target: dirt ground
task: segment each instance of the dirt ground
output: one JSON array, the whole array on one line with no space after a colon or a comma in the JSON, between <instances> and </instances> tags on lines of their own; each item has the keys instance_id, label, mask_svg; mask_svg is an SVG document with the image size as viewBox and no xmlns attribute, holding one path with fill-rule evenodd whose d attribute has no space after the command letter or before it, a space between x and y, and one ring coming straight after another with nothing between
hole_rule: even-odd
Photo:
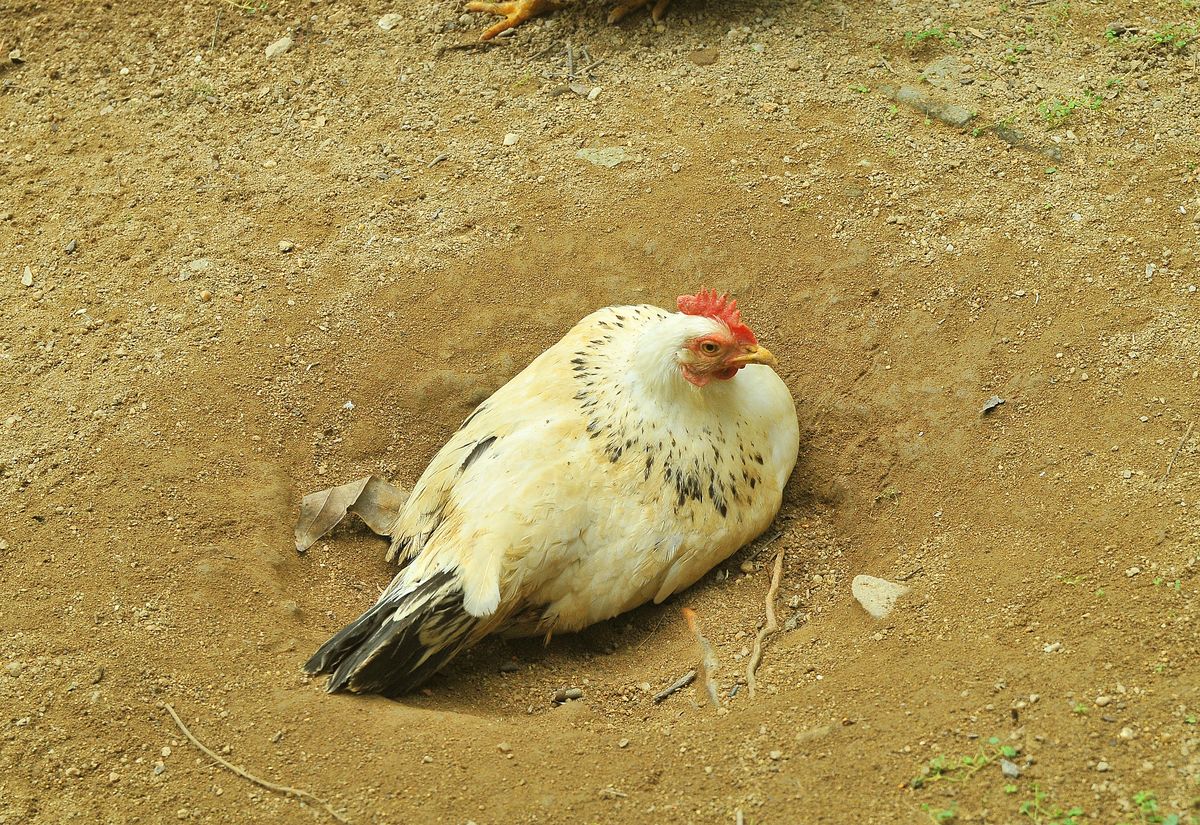
<instances>
[{"instance_id":1,"label":"dirt ground","mask_svg":"<svg viewBox=\"0 0 1200 825\"><path fill-rule=\"evenodd\" d=\"M315 794L351 823L801 822L1190 823L1200 822L1200 89L1195 1L874 3L676 0L657 28L644 9L610 27L607 2L580 0L486 50L466 49L488 22L453 0L356 4L269 1L249 14L219 0L177 4L0 0L0 822L332 822L326 810L260 788L215 765L183 737L164 710L170 702L200 740L256 775ZM298 668L321 641L364 608L388 579L383 542L353 524L299 556L290 531L302 494L374 472L408 485L469 410L592 309L612 303L660 303L704 284L733 291L797 398L804 443L772 545L750 547L679 597L550 644L493 642L472 651L407 702L327 694ZM690 688L656 705L651 698L698 660L679 607L694 607L721 660L722 709L699 706ZM768 645L754 700L738 686L779 546L786 550L778 636ZM907 582L914 589L884 621L873 621L852 599L849 581L861 572ZM902 85L975 114L966 127L946 124L888 96ZM593 164L579 149L606 149L615 166ZM582 700L553 703L562 688L580 688ZM292 46L271 59L266 47L288 35Z\"/></svg>"}]
</instances>

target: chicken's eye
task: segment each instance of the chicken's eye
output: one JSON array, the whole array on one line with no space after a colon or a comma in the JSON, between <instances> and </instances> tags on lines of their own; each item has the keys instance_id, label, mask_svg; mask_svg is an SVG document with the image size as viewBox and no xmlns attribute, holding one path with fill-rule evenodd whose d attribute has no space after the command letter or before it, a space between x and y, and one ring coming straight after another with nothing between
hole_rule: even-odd
<instances>
[{"instance_id":1,"label":"chicken's eye","mask_svg":"<svg viewBox=\"0 0 1200 825\"><path fill-rule=\"evenodd\" d=\"M700 348L701 352L707 355L715 355L721 350L718 344L712 341L706 341L701 343Z\"/></svg>"}]
</instances>

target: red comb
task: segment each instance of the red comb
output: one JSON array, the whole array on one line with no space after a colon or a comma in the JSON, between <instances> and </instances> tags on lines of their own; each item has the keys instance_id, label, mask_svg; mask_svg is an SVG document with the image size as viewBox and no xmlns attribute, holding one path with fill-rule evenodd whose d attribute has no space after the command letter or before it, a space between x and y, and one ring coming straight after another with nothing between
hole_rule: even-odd
<instances>
[{"instance_id":1,"label":"red comb","mask_svg":"<svg viewBox=\"0 0 1200 825\"><path fill-rule=\"evenodd\" d=\"M756 344L757 340L751 329L743 323L735 300L729 300L728 294L721 295L714 289L710 290L702 288L696 295L682 295L677 298L677 305L680 312L685 314L708 317L721 321L726 325L737 340L749 344Z\"/></svg>"}]
</instances>

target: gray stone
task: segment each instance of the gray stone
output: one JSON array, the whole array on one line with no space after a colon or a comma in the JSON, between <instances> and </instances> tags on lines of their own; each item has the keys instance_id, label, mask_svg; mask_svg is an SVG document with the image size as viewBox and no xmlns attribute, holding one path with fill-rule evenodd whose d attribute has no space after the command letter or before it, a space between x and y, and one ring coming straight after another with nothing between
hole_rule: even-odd
<instances>
[{"instance_id":1,"label":"gray stone","mask_svg":"<svg viewBox=\"0 0 1200 825\"><path fill-rule=\"evenodd\" d=\"M945 90L949 90L961 85L968 65L954 55L947 55L936 60L927 65L921 74L927 82L936 87Z\"/></svg>"},{"instance_id":2,"label":"gray stone","mask_svg":"<svg viewBox=\"0 0 1200 825\"><path fill-rule=\"evenodd\" d=\"M285 36L265 47L265 56L269 59L277 58L287 52L293 45L293 41L289 36Z\"/></svg>"}]
</instances>

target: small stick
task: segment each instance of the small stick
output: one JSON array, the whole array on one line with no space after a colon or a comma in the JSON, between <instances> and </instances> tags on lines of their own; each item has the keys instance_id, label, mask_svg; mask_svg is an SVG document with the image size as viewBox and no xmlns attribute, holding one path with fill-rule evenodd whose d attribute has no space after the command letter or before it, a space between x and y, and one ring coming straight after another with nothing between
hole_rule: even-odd
<instances>
[{"instance_id":1,"label":"small stick","mask_svg":"<svg viewBox=\"0 0 1200 825\"><path fill-rule=\"evenodd\" d=\"M660 703L670 696L688 686L695 680L697 673L695 670L691 670L662 691L654 695L653 702L656 704Z\"/></svg>"},{"instance_id":2,"label":"small stick","mask_svg":"<svg viewBox=\"0 0 1200 825\"><path fill-rule=\"evenodd\" d=\"M574 79L574 69L575 65L573 48L569 42L566 45L567 67L567 79L570 80Z\"/></svg>"},{"instance_id":3,"label":"small stick","mask_svg":"<svg viewBox=\"0 0 1200 825\"><path fill-rule=\"evenodd\" d=\"M463 50L478 51L486 50L498 46L507 45L509 39L494 39L484 41L473 41L462 43L441 46L438 49L435 56L441 57L446 52Z\"/></svg>"},{"instance_id":4,"label":"small stick","mask_svg":"<svg viewBox=\"0 0 1200 825\"><path fill-rule=\"evenodd\" d=\"M711 645L701 632L695 611L684 607L681 611L690 629L696 638L701 652L701 661L697 671L701 681L696 691L702 695L706 693L708 699L714 707L720 707L717 687L713 675L719 667L719 662ZM704 691L699 691L702 684Z\"/></svg>"},{"instance_id":5,"label":"small stick","mask_svg":"<svg viewBox=\"0 0 1200 825\"><path fill-rule=\"evenodd\" d=\"M744 825L745 821L743 812L741 808L737 808L735 812L735 825Z\"/></svg>"},{"instance_id":6,"label":"small stick","mask_svg":"<svg viewBox=\"0 0 1200 825\"><path fill-rule=\"evenodd\" d=\"M1163 482L1168 478L1174 463L1190 436L1193 430L1195 422L1193 420L1189 425L1184 435L1175 451L1170 459L1162 479Z\"/></svg>"},{"instance_id":7,"label":"small stick","mask_svg":"<svg viewBox=\"0 0 1200 825\"><path fill-rule=\"evenodd\" d=\"M780 585L782 574L784 548L781 547L776 557L769 589L765 599L766 617L766 623L757 633L750 658L747 666L746 680L750 698L754 697L756 684L755 673L762 656L762 644L766 637L777 630L777 626L774 604Z\"/></svg>"},{"instance_id":8,"label":"small stick","mask_svg":"<svg viewBox=\"0 0 1200 825\"><path fill-rule=\"evenodd\" d=\"M221 17L222 9L218 8L216 11L214 26L210 47L210 51L215 49L216 40L218 35L220 19Z\"/></svg>"},{"instance_id":9,"label":"small stick","mask_svg":"<svg viewBox=\"0 0 1200 825\"><path fill-rule=\"evenodd\" d=\"M314 803L322 808L338 822L349 824L349 820L340 814L323 800L305 791L273 783L257 777L227 761L207 747L193 735L169 703L164 703L165 708L177 726L189 741L205 754L222 766L245 779L263 788Z\"/></svg>"},{"instance_id":10,"label":"small stick","mask_svg":"<svg viewBox=\"0 0 1200 825\"><path fill-rule=\"evenodd\" d=\"M436 165L448 159L448 155L443 153L438 155L427 163L427 168L431 168Z\"/></svg>"}]
</instances>

